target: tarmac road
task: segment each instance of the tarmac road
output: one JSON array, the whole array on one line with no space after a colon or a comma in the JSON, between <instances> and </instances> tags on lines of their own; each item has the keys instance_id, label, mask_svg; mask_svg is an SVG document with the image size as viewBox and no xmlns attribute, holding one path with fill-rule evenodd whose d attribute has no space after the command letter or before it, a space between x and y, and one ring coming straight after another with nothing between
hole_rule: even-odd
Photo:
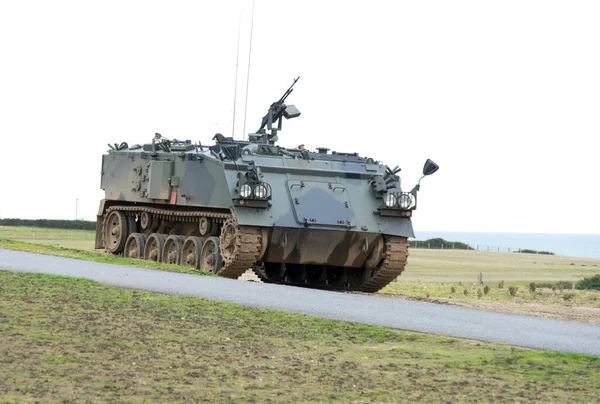
<instances>
[{"instance_id":1,"label":"tarmac road","mask_svg":"<svg viewBox=\"0 0 600 404\"><path fill-rule=\"evenodd\" d=\"M526 347L556 351L580 353L600 356L600 326L588 324L509 314L382 297L335 292L185 274L107 264L0 249L0 269L23 272L34 272L86 278L108 285L146 290L160 293L186 295L241 304L248 306L281 310L338 320L343 320L413 331L479 340L499 342Z\"/></svg>"}]
</instances>

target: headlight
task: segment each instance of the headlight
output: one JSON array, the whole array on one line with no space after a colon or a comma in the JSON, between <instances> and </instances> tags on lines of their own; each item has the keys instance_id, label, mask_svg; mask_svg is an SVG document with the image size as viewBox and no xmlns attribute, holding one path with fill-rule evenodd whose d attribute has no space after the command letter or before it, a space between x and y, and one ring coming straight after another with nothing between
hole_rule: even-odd
<instances>
[{"instance_id":1,"label":"headlight","mask_svg":"<svg viewBox=\"0 0 600 404\"><path fill-rule=\"evenodd\" d=\"M252 189L249 184L244 184L240 187L239 192L240 196L243 198L249 198L252 194Z\"/></svg>"},{"instance_id":2,"label":"headlight","mask_svg":"<svg viewBox=\"0 0 600 404\"><path fill-rule=\"evenodd\" d=\"M261 199L266 199L267 195L267 187L263 184L259 184L254 187L254 194L256 198Z\"/></svg>"},{"instance_id":3,"label":"headlight","mask_svg":"<svg viewBox=\"0 0 600 404\"><path fill-rule=\"evenodd\" d=\"M399 205L401 209L406 209L404 210L410 209L410 208L412 204L412 199L410 194L406 193L402 193L399 198Z\"/></svg>"},{"instance_id":4,"label":"headlight","mask_svg":"<svg viewBox=\"0 0 600 404\"><path fill-rule=\"evenodd\" d=\"M392 208L396 205L397 201L397 196L391 193L387 193L384 197L383 199L385 206L389 208Z\"/></svg>"}]
</instances>

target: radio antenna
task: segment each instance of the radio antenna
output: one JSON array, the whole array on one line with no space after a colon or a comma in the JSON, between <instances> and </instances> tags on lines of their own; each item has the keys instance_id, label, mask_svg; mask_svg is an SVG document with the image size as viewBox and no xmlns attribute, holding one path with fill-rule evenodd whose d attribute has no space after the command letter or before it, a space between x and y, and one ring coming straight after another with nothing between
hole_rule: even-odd
<instances>
[{"instance_id":1,"label":"radio antenna","mask_svg":"<svg viewBox=\"0 0 600 404\"><path fill-rule=\"evenodd\" d=\"M240 38L241 27L242 15L242 0L240 0L240 8L238 28L237 49L236 59L235 80L234 90L233 107L233 112L232 133L232 137L235 137L236 110L237 100L237 94L238 72L239 60Z\"/></svg>"},{"instance_id":2,"label":"radio antenna","mask_svg":"<svg viewBox=\"0 0 600 404\"><path fill-rule=\"evenodd\" d=\"M252 43L254 16L255 0L252 0L252 15L251 19L250 38L247 74L246 91L245 98L244 113L243 140L245 140L246 132L246 124L247 110L248 92L249 88L250 70L251 63Z\"/></svg>"}]
</instances>

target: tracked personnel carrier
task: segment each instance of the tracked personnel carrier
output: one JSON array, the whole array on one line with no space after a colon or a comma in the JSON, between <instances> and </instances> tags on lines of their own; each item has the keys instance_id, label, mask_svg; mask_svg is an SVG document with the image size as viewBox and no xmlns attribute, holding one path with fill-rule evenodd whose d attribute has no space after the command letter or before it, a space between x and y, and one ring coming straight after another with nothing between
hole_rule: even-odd
<instances>
[{"instance_id":1,"label":"tracked personnel carrier","mask_svg":"<svg viewBox=\"0 0 600 404\"><path fill-rule=\"evenodd\" d=\"M100 203L97 219L96 246L110 253L209 270L220 276L236 278L251 268L263 281L312 287L375 292L400 275L407 261L408 237L414 236L410 218L417 205L418 184L409 192L402 191L397 167L393 169L371 158L362 157L355 153L330 151L324 147L311 152L302 146L287 148L276 144L283 120L297 117L301 114L295 106L284 104L297 79L280 99L271 105L258 130L243 141L217 134L213 137L214 145L207 146L187 140L169 140L157 133L150 143L140 145L114 144L102 158L101 188L105 191L105 198ZM439 167L428 159L423 169L423 176L434 173Z\"/></svg>"}]
</instances>

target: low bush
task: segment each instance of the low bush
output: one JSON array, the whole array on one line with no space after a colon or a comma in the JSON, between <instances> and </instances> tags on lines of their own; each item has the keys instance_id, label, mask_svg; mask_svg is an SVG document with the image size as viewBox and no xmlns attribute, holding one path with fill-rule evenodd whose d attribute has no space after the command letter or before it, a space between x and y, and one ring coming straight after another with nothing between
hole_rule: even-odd
<instances>
[{"instance_id":1,"label":"low bush","mask_svg":"<svg viewBox=\"0 0 600 404\"><path fill-rule=\"evenodd\" d=\"M454 241L448 241L444 239L440 238L433 238L426 240L420 240L410 241L410 247L416 248L414 247L437 249L448 249L471 250L475 250L471 247L465 243Z\"/></svg>"},{"instance_id":2,"label":"low bush","mask_svg":"<svg viewBox=\"0 0 600 404\"><path fill-rule=\"evenodd\" d=\"M96 230L96 221L72 220L37 219L24 219L8 218L6 219L0 219L0 226L13 226L36 227L47 228L81 230Z\"/></svg>"},{"instance_id":3,"label":"low bush","mask_svg":"<svg viewBox=\"0 0 600 404\"><path fill-rule=\"evenodd\" d=\"M546 288L554 290L559 290L570 289L573 287L573 283L568 281L559 281L557 282L546 282L536 283L536 288Z\"/></svg>"},{"instance_id":4,"label":"low bush","mask_svg":"<svg viewBox=\"0 0 600 404\"><path fill-rule=\"evenodd\" d=\"M600 290L600 274L591 277L585 278L579 281L575 284L575 289L582 290Z\"/></svg>"},{"instance_id":5,"label":"low bush","mask_svg":"<svg viewBox=\"0 0 600 404\"><path fill-rule=\"evenodd\" d=\"M511 286L508 288L510 296L514 296L516 295L519 288L516 286Z\"/></svg>"},{"instance_id":6,"label":"low bush","mask_svg":"<svg viewBox=\"0 0 600 404\"><path fill-rule=\"evenodd\" d=\"M565 281L558 281L560 282L556 282L556 289L562 290L567 289L572 289L573 287L573 282Z\"/></svg>"},{"instance_id":7,"label":"low bush","mask_svg":"<svg viewBox=\"0 0 600 404\"><path fill-rule=\"evenodd\" d=\"M529 249L521 249L517 251L514 252L519 253L540 254L545 255L556 255L552 252L544 251L540 251Z\"/></svg>"}]
</instances>

